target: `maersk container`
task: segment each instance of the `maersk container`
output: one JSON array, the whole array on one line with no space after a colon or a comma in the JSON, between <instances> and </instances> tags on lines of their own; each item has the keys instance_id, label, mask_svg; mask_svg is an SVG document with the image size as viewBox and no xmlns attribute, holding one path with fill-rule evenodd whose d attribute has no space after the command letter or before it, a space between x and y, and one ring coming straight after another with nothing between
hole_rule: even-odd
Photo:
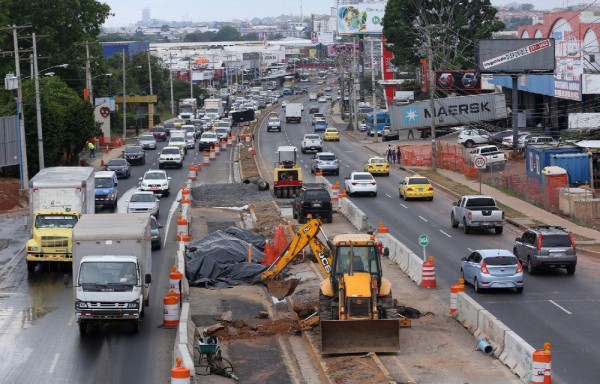
<instances>
[{"instance_id":1,"label":"maersk container","mask_svg":"<svg viewBox=\"0 0 600 384\"><path fill-rule=\"evenodd\" d=\"M545 167L556 165L561 167L567 170L569 177L569 183L577 185L589 182L589 156L582 148L576 147L551 147L528 145L525 149L525 158L526 172L528 177L535 178L542 185L544 176L542 171ZM585 158L587 162L585 166L583 165L583 161L578 158ZM585 167L585 171L580 171L577 167ZM584 172L588 175L582 178Z\"/></svg>"}]
</instances>

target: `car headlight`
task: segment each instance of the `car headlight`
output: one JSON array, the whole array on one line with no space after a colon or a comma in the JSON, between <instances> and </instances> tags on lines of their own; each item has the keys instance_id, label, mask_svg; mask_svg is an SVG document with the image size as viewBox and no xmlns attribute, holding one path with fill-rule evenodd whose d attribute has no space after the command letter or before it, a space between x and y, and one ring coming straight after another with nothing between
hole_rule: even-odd
<instances>
[{"instance_id":1,"label":"car headlight","mask_svg":"<svg viewBox=\"0 0 600 384\"><path fill-rule=\"evenodd\" d=\"M139 307L139 300L136 300L127 304L127 308L134 309Z\"/></svg>"},{"instance_id":2,"label":"car headlight","mask_svg":"<svg viewBox=\"0 0 600 384\"><path fill-rule=\"evenodd\" d=\"M88 303L81 301L76 301L75 306L76 309L84 309L88 308Z\"/></svg>"},{"instance_id":3,"label":"car headlight","mask_svg":"<svg viewBox=\"0 0 600 384\"><path fill-rule=\"evenodd\" d=\"M27 250L33 252L37 252L39 250L38 247L33 246L29 246L28 245Z\"/></svg>"}]
</instances>

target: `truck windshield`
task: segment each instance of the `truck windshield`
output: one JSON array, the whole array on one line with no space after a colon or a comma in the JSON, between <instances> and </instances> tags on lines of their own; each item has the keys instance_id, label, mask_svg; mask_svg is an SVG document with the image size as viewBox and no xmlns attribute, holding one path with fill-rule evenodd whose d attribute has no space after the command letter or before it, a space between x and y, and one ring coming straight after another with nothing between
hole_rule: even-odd
<instances>
[{"instance_id":1,"label":"truck windshield","mask_svg":"<svg viewBox=\"0 0 600 384\"><path fill-rule=\"evenodd\" d=\"M112 178L102 177L98 177L100 178L95 178L95 187L98 188L109 188L113 187L113 180Z\"/></svg>"},{"instance_id":2,"label":"truck windshield","mask_svg":"<svg viewBox=\"0 0 600 384\"><path fill-rule=\"evenodd\" d=\"M35 228L73 228L78 220L77 216L73 215L37 215L35 222Z\"/></svg>"},{"instance_id":3,"label":"truck windshield","mask_svg":"<svg viewBox=\"0 0 600 384\"><path fill-rule=\"evenodd\" d=\"M106 284L137 285L138 279L136 264L132 262L85 262L81 264L79 275L78 285L93 284Z\"/></svg>"},{"instance_id":4,"label":"truck windshield","mask_svg":"<svg viewBox=\"0 0 600 384\"><path fill-rule=\"evenodd\" d=\"M341 246L337 248L337 263L335 267L336 273L340 274L349 273L350 271L350 267L352 267L353 272L368 272L371 274L379 274L379 267L377 254L377 250L375 246Z\"/></svg>"}]
</instances>

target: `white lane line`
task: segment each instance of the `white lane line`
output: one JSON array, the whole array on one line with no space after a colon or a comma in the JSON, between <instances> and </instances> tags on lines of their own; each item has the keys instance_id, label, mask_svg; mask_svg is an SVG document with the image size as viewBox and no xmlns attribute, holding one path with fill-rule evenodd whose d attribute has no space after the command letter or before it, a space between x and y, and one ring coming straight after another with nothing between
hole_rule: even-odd
<instances>
[{"instance_id":1,"label":"white lane line","mask_svg":"<svg viewBox=\"0 0 600 384\"><path fill-rule=\"evenodd\" d=\"M473 249L472 249L468 247L467 246L467 250L470 250L468 251L473 252Z\"/></svg>"},{"instance_id":2,"label":"white lane line","mask_svg":"<svg viewBox=\"0 0 600 384\"><path fill-rule=\"evenodd\" d=\"M405 205L401 203L400 205L404 208L406 209L409 208Z\"/></svg>"},{"instance_id":3,"label":"white lane line","mask_svg":"<svg viewBox=\"0 0 600 384\"><path fill-rule=\"evenodd\" d=\"M344 164L345 167L349 168L351 167L347 164Z\"/></svg>"},{"instance_id":4,"label":"white lane line","mask_svg":"<svg viewBox=\"0 0 600 384\"><path fill-rule=\"evenodd\" d=\"M73 313L68 323L68 326L72 326L75 321L75 314Z\"/></svg>"},{"instance_id":5,"label":"white lane line","mask_svg":"<svg viewBox=\"0 0 600 384\"><path fill-rule=\"evenodd\" d=\"M551 303L557 307L562 310L566 313L570 315L573 313L569 311L568 310L552 300L547 300Z\"/></svg>"},{"instance_id":6,"label":"white lane line","mask_svg":"<svg viewBox=\"0 0 600 384\"><path fill-rule=\"evenodd\" d=\"M392 196L386 193L385 195L390 198L392 198Z\"/></svg>"},{"instance_id":7,"label":"white lane line","mask_svg":"<svg viewBox=\"0 0 600 384\"><path fill-rule=\"evenodd\" d=\"M56 353L54 357L53 361L50 367L49 372L51 375L54 372L56 365L60 356L60 353Z\"/></svg>"},{"instance_id":8,"label":"white lane line","mask_svg":"<svg viewBox=\"0 0 600 384\"><path fill-rule=\"evenodd\" d=\"M425 222L428 222L428 220L421 216L418 216L419 218Z\"/></svg>"},{"instance_id":9,"label":"white lane line","mask_svg":"<svg viewBox=\"0 0 600 384\"><path fill-rule=\"evenodd\" d=\"M440 232L445 235L449 238L453 237L452 236L440 229Z\"/></svg>"}]
</instances>

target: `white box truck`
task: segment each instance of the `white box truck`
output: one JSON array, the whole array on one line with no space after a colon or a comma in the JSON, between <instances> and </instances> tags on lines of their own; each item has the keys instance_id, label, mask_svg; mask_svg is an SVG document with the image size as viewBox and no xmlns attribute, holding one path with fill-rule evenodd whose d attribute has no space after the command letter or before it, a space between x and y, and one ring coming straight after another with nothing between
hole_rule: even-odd
<instances>
[{"instance_id":1,"label":"white box truck","mask_svg":"<svg viewBox=\"0 0 600 384\"><path fill-rule=\"evenodd\" d=\"M93 167L49 167L38 172L29 182L29 207L28 226L31 236L26 245L26 261L28 270L31 274L39 263L50 270L63 264L72 262L72 234L73 228L82 214L93 214L95 210L95 194L94 171Z\"/></svg>"},{"instance_id":2,"label":"white box truck","mask_svg":"<svg viewBox=\"0 0 600 384\"><path fill-rule=\"evenodd\" d=\"M222 100L219 98L209 98L204 100L205 115L211 116L215 120L220 119L223 115L224 110L223 109Z\"/></svg>"},{"instance_id":3,"label":"white box truck","mask_svg":"<svg viewBox=\"0 0 600 384\"><path fill-rule=\"evenodd\" d=\"M139 332L140 323L144 313L144 307L149 305L149 297L152 265L151 252L150 215L135 213L116 213L108 215L83 215L73 231L73 284L75 299L75 311L80 333L84 336L91 324L102 324L114 322L131 322L135 333Z\"/></svg>"},{"instance_id":4,"label":"white box truck","mask_svg":"<svg viewBox=\"0 0 600 384\"><path fill-rule=\"evenodd\" d=\"M286 124L287 123L293 122L300 123L301 123L302 113L302 111L303 107L301 103L288 103L285 107Z\"/></svg>"}]
</instances>

